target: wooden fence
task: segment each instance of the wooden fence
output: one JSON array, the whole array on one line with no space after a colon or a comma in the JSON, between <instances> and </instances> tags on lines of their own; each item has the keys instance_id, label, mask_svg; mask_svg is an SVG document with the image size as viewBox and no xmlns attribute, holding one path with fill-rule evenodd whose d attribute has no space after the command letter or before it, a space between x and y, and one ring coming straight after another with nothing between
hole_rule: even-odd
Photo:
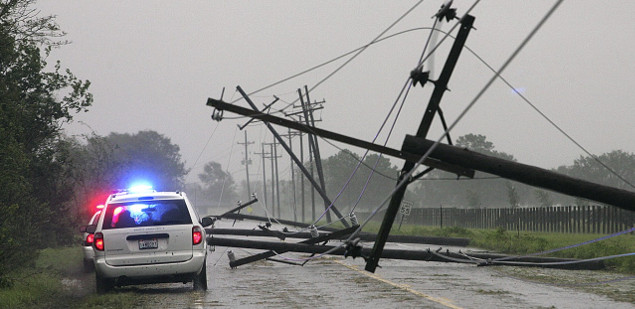
<instances>
[{"instance_id":1,"label":"wooden fence","mask_svg":"<svg viewBox=\"0 0 635 309\"><path fill-rule=\"evenodd\" d=\"M567 233L613 233L625 230L635 226L635 212L613 207L593 205L587 206L534 207L528 208L479 208L475 209L451 208L411 208L409 215L405 216L398 214L395 220L395 227L401 223L445 227L457 227L487 229L495 229L500 227L510 230ZM368 213L357 212L357 215L362 219L367 217ZM375 216L374 220L380 221L383 217L383 212Z\"/></svg>"}]
</instances>

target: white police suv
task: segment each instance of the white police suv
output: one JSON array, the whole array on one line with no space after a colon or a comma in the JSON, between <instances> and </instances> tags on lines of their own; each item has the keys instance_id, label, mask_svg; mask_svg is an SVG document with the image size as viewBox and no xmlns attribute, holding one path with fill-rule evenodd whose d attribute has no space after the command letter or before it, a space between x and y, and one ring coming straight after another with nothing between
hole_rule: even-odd
<instances>
[{"instance_id":1,"label":"white police suv","mask_svg":"<svg viewBox=\"0 0 635 309\"><path fill-rule=\"evenodd\" d=\"M97 292L105 292L116 286L151 283L180 282L187 283L192 281L195 289L207 289L206 259L207 249L205 227L213 223L210 218L200 219L183 192L157 192L150 190L142 190L138 192L122 192L110 196L94 228L93 249Z\"/></svg>"}]
</instances>

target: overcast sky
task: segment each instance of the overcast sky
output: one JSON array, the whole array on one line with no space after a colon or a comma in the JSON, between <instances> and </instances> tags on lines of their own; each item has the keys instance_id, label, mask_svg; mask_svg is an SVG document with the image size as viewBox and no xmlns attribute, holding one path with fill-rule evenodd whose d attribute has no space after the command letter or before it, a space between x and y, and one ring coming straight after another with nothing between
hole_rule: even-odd
<instances>
[{"instance_id":1,"label":"overcast sky","mask_svg":"<svg viewBox=\"0 0 635 309\"><path fill-rule=\"evenodd\" d=\"M367 44L415 5L416 1L80 1L40 0L37 5L43 14L54 14L72 44L53 51L49 61L60 60L80 78L90 80L95 100L90 112L76 116L74 124L66 127L68 134L136 133L141 130L155 130L179 145L187 167L193 169L186 182L195 182L205 162L218 161L238 179L244 179L244 169L241 165L243 133L236 128L247 119L211 120L212 108L205 105L208 97L219 99L224 86L224 101L238 100L237 85L251 92ZM577 0L565 2L502 75L520 91L539 109L594 155L618 149L635 153L635 93L632 89L635 85L635 24L632 20L635 1L598 1ZM430 30L417 30L383 41L368 48L350 63L311 92L311 99L326 100L325 107L316 117L322 120L316 126L369 141L373 139L407 78L419 59ZM584 152L559 132L502 82L496 82L451 133L453 139L468 133L483 134L501 151L514 155L519 162L549 168L570 164ZM471 13L477 20L466 44L494 68L498 69L556 1L480 1ZM456 67L441 105L448 121L452 123L494 74L474 56L464 50ZM251 96L257 104L270 103L275 95L283 99L273 107L280 108L297 98L297 89L306 85L311 88L340 66L346 58ZM405 134L415 134L432 88L429 84L412 90L387 146L400 149ZM430 27L442 0L425 0L389 31L387 35L414 28ZM260 143L272 141L263 125L247 127L253 164L249 174L260 175ZM439 72L453 41L448 38L434 55L433 74ZM475 2L456 0L453 5L461 16ZM437 118L428 137L436 140L443 130ZM323 157L337 153L335 148L321 141ZM289 164L286 158L279 169L287 174ZM440 29L449 30L452 24L444 23ZM384 132L380 137L381 144L387 136ZM227 119L236 116L226 112ZM248 107L244 101L236 103Z\"/></svg>"}]
</instances>

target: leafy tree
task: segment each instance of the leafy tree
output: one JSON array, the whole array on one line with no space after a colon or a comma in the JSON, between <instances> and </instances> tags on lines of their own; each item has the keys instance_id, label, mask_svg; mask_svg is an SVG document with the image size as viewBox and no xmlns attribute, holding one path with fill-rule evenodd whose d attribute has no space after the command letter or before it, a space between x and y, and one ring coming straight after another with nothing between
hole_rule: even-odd
<instances>
[{"instance_id":1,"label":"leafy tree","mask_svg":"<svg viewBox=\"0 0 635 309\"><path fill-rule=\"evenodd\" d=\"M122 133L111 133L106 137L106 141L114 147L113 154L124 168L117 171L115 185L119 188L125 188L137 181L150 181L156 190L175 190L182 187L184 178L187 173L184 163L181 158L180 149L178 145L172 143L170 139L154 131L148 130L134 134Z\"/></svg>"},{"instance_id":2,"label":"leafy tree","mask_svg":"<svg viewBox=\"0 0 635 309\"><path fill-rule=\"evenodd\" d=\"M96 205L104 203L109 194L114 190L126 188L138 181L149 182L157 190L178 190L182 188L182 181L187 172L181 159L179 146L171 143L170 139L154 131L141 131L134 134L127 134L112 133L105 137L94 135L85 137L85 144L75 139L67 139L68 149L67 161L68 175L67 179L73 185L74 199L71 204L72 212L77 213L80 218L87 219L94 213Z\"/></svg>"},{"instance_id":3,"label":"leafy tree","mask_svg":"<svg viewBox=\"0 0 635 309\"><path fill-rule=\"evenodd\" d=\"M358 155L348 150L343 150L323 161L323 164L327 187L327 192L333 201L340 192L340 195L335 203L336 205L353 207L357 203L361 209L369 209L378 204L381 200L385 199L395 186L398 173L397 167L391 164L388 158L374 154L366 156L356 173L351 177L361 159Z\"/></svg>"},{"instance_id":4,"label":"leafy tree","mask_svg":"<svg viewBox=\"0 0 635 309\"><path fill-rule=\"evenodd\" d=\"M593 182L626 190L635 191L634 184L635 186L635 154L622 151L623 150L615 150L596 157L592 156L580 157L574 161L572 165L568 166L560 166L555 171L569 176ZM581 199L570 197L560 194L555 194L557 201L564 204L572 202L579 204L588 202Z\"/></svg>"},{"instance_id":5,"label":"leafy tree","mask_svg":"<svg viewBox=\"0 0 635 309\"><path fill-rule=\"evenodd\" d=\"M633 191L635 189L626 182L635 183L635 154L622 151L623 150L615 150L596 157L591 156L581 157L575 160L572 166L562 166L556 169L560 172L570 176L610 186Z\"/></svg>"},{"instance_id":6,"label":"leafy tree","mask_svg":"<svg viewBox=\"0 0 635 309\"><path fill-rule=\"evenodd\" d=\"M203 185L203 189L206 197L210 202L207 204L218 205L218 202L224 206L234 206L234 204L238 198L236 191L236 186L232 176L230 174L223 170L221 164L213 161L206 163L203 169L203 173L200 173L198 176Z\"/></svg>"},{"instance_id":7,"label":"leafy tree","mask_svg":"<svg viewBox=\"0 0 635 309\"><path fill-rule=\"evenodd\" d=\"M52 40L63 35L52 16L38 17L37 11L31 8L33 1L23 0L0 1L0 141L0 216L0 276L8 269L33 260L34 249L43 245L41 240L46 239L46 245L71 242L71 238L64 220L59 220L64 214L64 203L73 196L65 181L65 144L60 142L61 125L72 120L74 113L86 111L93 99L88 90L90 82L80 80L68 70L62 70L58 60L52 72L46 71L47 59L52 46L60 45ZM38 228L25 228L37 224Z\"/></svg>"}]
</instances>

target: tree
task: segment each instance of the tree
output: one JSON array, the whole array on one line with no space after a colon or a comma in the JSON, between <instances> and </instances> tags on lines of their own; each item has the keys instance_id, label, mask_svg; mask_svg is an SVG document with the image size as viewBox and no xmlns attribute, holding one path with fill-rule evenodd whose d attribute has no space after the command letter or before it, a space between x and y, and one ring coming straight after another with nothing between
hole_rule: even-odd
<instances>
[{"instance_id":1,"label":"tree","mask_svg":"<svg viewBox=\"0 0 635 309\"><path fill-rule=\"evenodd\" d=\"M177 190L183 186L183 180L188 171L185 168L185 164L182 160L179 146L172 143L170 139L153 130L145 130L134 134L122 133L111 133L106 137L106 141L114 147L113 154L124 167L117 171L115 185L119 188L125 188L131 185L137 181L150 181L156 190L167 190L165 191Z\"/></svg>"},{"instance_id":2,"label":"tree","mask_svg":"<svg viewBox=\"0 0 635 309\"><path fill-rule=\"evenodd\" d=\"M516 161L513 155L498 151L494 150L494 146L492 142L486 140L486 136L478 134L467 134L458 138L455 143L457 147L462 147L483 154L507 160Z\"/></svg>"},{"instance_id":3,"label":"tree","mask_svg":"<svg viewBox=\"0 0 635 309\"><path fill-rule=\"evenodd\" d=\"M355 173L355 167L360 164L361 159L357 154L345 149L323 161L324 170L329 197L333 200L337 197L336 205L347 206L352 207L359 204L361 209L367 209L377 205L381 200L385 199L395 186L398 173L397 167L391 164L388 158L374 154L367 155Z\"/></svg>"},{"instance_id":4,"label":"tree","mask_svg":"<svg viewBox=\"0 0 635 309\"><path fill-rule=\"evenodd\" d=\"M0 141L0 217L0 276L8 269L34 260L34 249L43 245L41 239L47 239L46 245L60 243L70 243L72 239L66 219L60 220L66 202L72 198L72 190L65 190L65 144L60 142L61 124L72 121L73 114L87 110L93 99L88 90L91 82L79 80L68 70L62 70L59 60L51 73L46 70L48 56L52 46L59 45L52 40L63 35L52 16L38 17L37 11L31 8L33 1L23 0L0 1ZM38 229L26 228L37 223ZM45 230L48 237L44 237Z\"/></svg>"},{"instance_id":5,"label":"tree","mask_svg":"<svg viewBox=\"0 0 635 309\"><path fill-rule=\"evenodd\" d=\"M577 178L600 184L618 188L626 190L635 191L634 184L635 186L635 154L622 151L623 150L615 150L598 156L581 156L577 159L569 166L561 166L556 169L556 172ZM579 205L582 200L558 194L557 198L560 203L568 203L572 201Z\"/></svg>"},{"instance_id":6,"label":"tree","mask_svg":"<svg viewBox=\"0 0 635 309\"><path fill-rule=\"evenodd\" d=\"M209 201L208 203L213 205L217 203L223 204L223 206L232 206L237 200L236 187L232 175L223 170L221 164L213 161L206 163L203 169L203 173L200 173L198 176L202 183L205 195Z\"/></svg>"}]
</instances>

